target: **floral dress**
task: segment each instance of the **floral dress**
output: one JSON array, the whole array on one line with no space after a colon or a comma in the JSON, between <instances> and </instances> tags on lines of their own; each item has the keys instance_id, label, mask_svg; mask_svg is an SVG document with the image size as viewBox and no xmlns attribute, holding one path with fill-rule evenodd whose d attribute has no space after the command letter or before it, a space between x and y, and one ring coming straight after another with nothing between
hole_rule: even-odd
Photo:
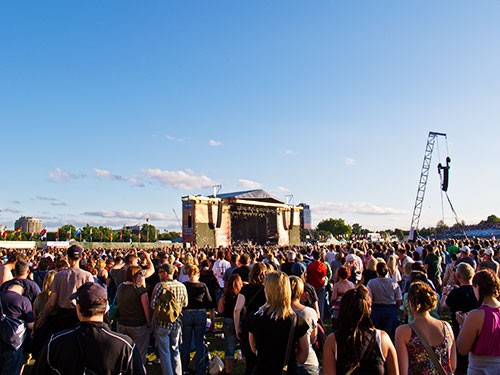
<instances>
[{"instance_id":1,"label":"floral dress","mask_svg":"<svg viewBox=\"0 0 500 375\"><path fill-rule=\"evenodd\" d=\"M428 375L439 375L439 374L427 352L424 345L420 339L412 329L411 337L407 344L407 348L409 357L409 374ZM443 321L443 331L444 339L442 343L432 348L442 366L447 374L452 374L450 353L453 342L453 335L447 325Z\"/></svg>"}]
</instances>

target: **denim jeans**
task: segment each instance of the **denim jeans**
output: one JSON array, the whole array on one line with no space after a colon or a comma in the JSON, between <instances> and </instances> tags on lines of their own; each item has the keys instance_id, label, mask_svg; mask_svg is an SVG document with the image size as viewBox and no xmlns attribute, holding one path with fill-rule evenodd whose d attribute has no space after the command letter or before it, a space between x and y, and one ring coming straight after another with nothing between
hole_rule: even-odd
<instances>
[{"instance_id":1,"label":"denim jeans","mask_svg":"<svg viewBox=\"0 0 500 375\"><path fill-rule=\"evenodd\" d=\"M167 329L157 326L155 329L156 348L160 359L161 371L163 375L182 375L182 370L180 353L179 348L180 335L181 329L179 324L173 329Z\"/></svg>"},{"instance_id":2,"label":"denim jeans","mask_svg":"<svg viewBox=\"0 0 500 375\"><path fill-rule=\"evenodd\" d=\"M225 345L225 359L234 359L234 355L236 348L237 340L234 323L234 319L230 318L224 318L223 323L223 329Z\"/></svg>"},{"instance_id":3,"label":"denim jeans","mask_svg":"<svg viewBox=\"0 0 500 375\"><path fill-rule=\"evenodd\" d=\"M23 363L23 351L21 347L19 350L15 351L11 350L7 350L1 353L0 354L0 374L3 375L19 374Z\"/></svg>"},{"instance_id":4,"label":"denim jeans","mask_svg":"<svg viewBox=\"0 0 500 375\"><path fill-rule=\"evenodd\" d=\"M193 338L194 340L194 347L196 352L194 358L196 369L196 374L201 375L205 374L206 364L206 356L204 342L204 337L206 329L207 318L206 309L202 309L198 310L184 310L182 314L182 332L183 338L181 346L181 353L182 365L184 369L188 368Z\"/></svg>"},{"instance_id":5,"label":"denim jeans","mask_svg":"<svg viewBox=\"0 0 500 375\"><path fill-rule=\"evenodd\" d=\"M117 332L128 335L134 341L141 356L143 363L146 363L146 357L149 344L150 340L150 329L146 325L134 327L129 326L125 326L118 323L117 326Z\"/></svg>"},{"instance_id":6,"label":"denim jeans","mask_svg":"<svg viewBox=\"0 0 500 375\"><path fill-rule=\"evenodd\" d=\"M320 313L320 317L323 322L324 320L325 311L326 297L326 288L325 286L321 286L323 287L315 288L317 294L318 300L319 309Z\"/></svg>"}]
</instances>

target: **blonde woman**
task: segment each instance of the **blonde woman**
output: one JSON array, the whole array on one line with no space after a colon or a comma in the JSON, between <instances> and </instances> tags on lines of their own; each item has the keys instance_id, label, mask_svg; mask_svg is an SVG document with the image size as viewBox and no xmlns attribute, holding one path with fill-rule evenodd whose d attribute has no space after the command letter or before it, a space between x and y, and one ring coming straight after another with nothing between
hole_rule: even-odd
<instances>
[{"instance_id":1,"label":"blonde woman","mask_svg":"<svg viewBox=\"0 0 500 375\"><path fill-rule=\"evenodd\" d=\"M285 273L275 271L267 274L264 284L266 302L248 321L249 338L250 348L256 356L256 363L253 374L282 374L291 325L295 320L295 326L293 338L293 346L288 359L288 374L299 374L297 363L304 363L307 358L309 349L308 334L309 326L300 315L296 316L291 305L291 290L289 278Z\"/></svg>"},{"instance_id":2,"label":"blonde woman","mask_svg":"<svg viewBox=\"0 0 500 375\"><path fill-rule=\"evenodd\" d=\"M179 272L178 281L183 283L189 281L189 277L188 273L189 269L192 265L195 265L195 261L193 255L190 253L186 253L183 258L183 268L182 266Z\"/></svg>"},{"instance_id":3,"label":"blonde woman","mask_svg":"<svg viewBox=\"0 0 500 375\"><path fill-rule=\"evenodd\" d=\"M51 293L50 289L55 275L58 271L53 270L46 272L43 282L42 292L38 294L33 304L33 310L35 317L35 322L33 332L33 355L38 354L41 352L43 345L48 339L55 329L53 319L49 319L45 314L45 306L49 298ZM54 311L50 314L53 316L58 312Z\"/></svg>"},{"instance_id":4,"label":"blonde woman","mask_svg":"<svg viewBox=\"0 0 500 375\"><path fill-rule=\"evenodd\" d=\"M400 272L397 266L397 256L393 254L391 255L390 255L387 261L388 273L388 277L392 279L394 282L398 283L402 281L402 277Z\"/></svg>"},{"instance_id":5,"label":"blonde woman","mask_svg":"<svg viewBox=\"0 0 500 375\"><path fill-rule=\"evenodd\" d=\"M292 307L293 311L305 320L309 327L307 333L309 348L308 356L304 363L298 363L300 375L315 375L319 374L319 362L315 352L312 346L316 341L317 335L318 315L314 309L301 304L300 299L304 291L304 284L301 278L294 276L290 276Z\"/></svg>"}]
</instances>

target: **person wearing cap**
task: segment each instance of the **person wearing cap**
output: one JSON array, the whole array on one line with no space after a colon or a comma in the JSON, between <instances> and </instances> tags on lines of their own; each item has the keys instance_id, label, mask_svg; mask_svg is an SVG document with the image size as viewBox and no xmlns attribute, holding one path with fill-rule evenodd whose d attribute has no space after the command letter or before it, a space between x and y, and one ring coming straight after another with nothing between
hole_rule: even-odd
<instances>
[{"instance_id":1,"label":"person wearing cap","mask_svg":"<svg viewBox=\"0 0 500 375\"><path fill-rule=\"evenodd\" d=\"M39 374L135 374L144 375L146 371L141 360L139 351L131 338L126 335L114 332L103 321L104 315L107 309L107 291L97 283L87 282L82 285L70 297L76 301L76 310L80 323L75 327L52 335L35 364L34 373Z\"/></svg>"},{"instance_id":2,"label":"person wearing cap","mask_svg":"<svg viewBox=\"0 0 500 375\"><path fill-rule=\"evenodd\" d=\"M61 330L74 327L79 322L74 301L69 298L80 286L87 282L93 282L93 277L91 273L80 269L79 265L83 252L83 248L78 245L71 245L67 251L67 256L69 267L59 271L55 276L51 288L51 294L45 306L45 312L46 316L50 316L54 309L57 309L57 329Z\"/></svg>"},{"instance_id":3,"label":"person wearing cap","mask_svg":"<svg viewBox=\"0 0 500 375\"><path fill-rule=\"evenodd\" d=\"M32 309L32 305L28 298L23 296L24 290L23 283L19 280L14 279L5 290L0 291L0 301L2 313L11 318L12 318L24 321L27 329L32 329L35 319ZM23 365L23 346L16 350L1 341L0 346L0 374L19 374Z\"/></svg>"},{"instance_id":4,"label":"person wearing cap","mask_svg":"<svg viewBox=\"0 0 500 375\"><path fill-rule=\"evenodd\" d=\"M459 286L455 287L447 286L443 287L443 292L441 296L441 306L443 311L450 311L451 324L455 339L457 338L460 331L460 325L457 320L457 313L466 313L478 307L478 301L472 285L472 280L474 276L474 269L467 263L464 262L456 267L455 278ZM456 374L467 374L468 358L457 353L457 365Z\"/></svg>"},{"instance_id":5,"label":"person wearing cap","mask_svg":"<svg viewBox=\"0 0 500 375\"><path fill-rule=\"evenodd\" d=\"M497 275L499 275L499 263L493 258L495 254L494 255L494 250L490 247L488 247L484 250L483 255L483 259L482 261L479 265L479 270L484 269L490 269Z\"/></svg>"},{"instance_id":6,"label":"person wearing cap","mask_svg":"<svg viewBox=\"0 0 500 375\"><path fill-rule=\"evenodd\" d=\"M457 260L455 264L457 266L462 263L466 263L470 265L474 270L476 270L477 264L473 257L470 256L470 250L469 246L465 245L461 247L460 252L460 256Z\"/></svg>"},{"instance_id":7,"label":"person wearing cap","mask_svg":"<svg viewBox=\"0 0 500 375\"><path fill-rule=\"evenodd\" d=\"M153 316L153 321L152 325L156 341L157 350L159 355L162 374L169 374L182 375L182 368L180 352L181 321L180 317L171 323L158 322ZM178 281L174 279L175 267L171 264L167 263L159 266L158 273L160 281L154 288L152 294L151 307L153 312L165 287L169 289L175 297L177 302L182 309L188 305L188 296L186 286Z\"/></svg>"}]
</instances>

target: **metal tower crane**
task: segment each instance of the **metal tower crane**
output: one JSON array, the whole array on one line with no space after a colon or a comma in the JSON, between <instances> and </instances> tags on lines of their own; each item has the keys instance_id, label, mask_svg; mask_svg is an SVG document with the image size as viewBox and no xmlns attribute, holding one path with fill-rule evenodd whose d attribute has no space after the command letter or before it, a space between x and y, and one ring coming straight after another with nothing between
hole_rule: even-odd
<instances>
[{"instance_id":1,"label":"metal tower crane","mask_svg":"<svg viewBox=\"0 0 500 375\"><path fill-rule=\"evenodd\" d=\"M444 137L446 140L447 136L445 133L429 132L424 157L415 203L411 222L409 239L414 240L417 232L422 208L424 199L426 186L430 168L431 164L432 155L436 138L440 136Z\"/></svg>"}]
</instances>

